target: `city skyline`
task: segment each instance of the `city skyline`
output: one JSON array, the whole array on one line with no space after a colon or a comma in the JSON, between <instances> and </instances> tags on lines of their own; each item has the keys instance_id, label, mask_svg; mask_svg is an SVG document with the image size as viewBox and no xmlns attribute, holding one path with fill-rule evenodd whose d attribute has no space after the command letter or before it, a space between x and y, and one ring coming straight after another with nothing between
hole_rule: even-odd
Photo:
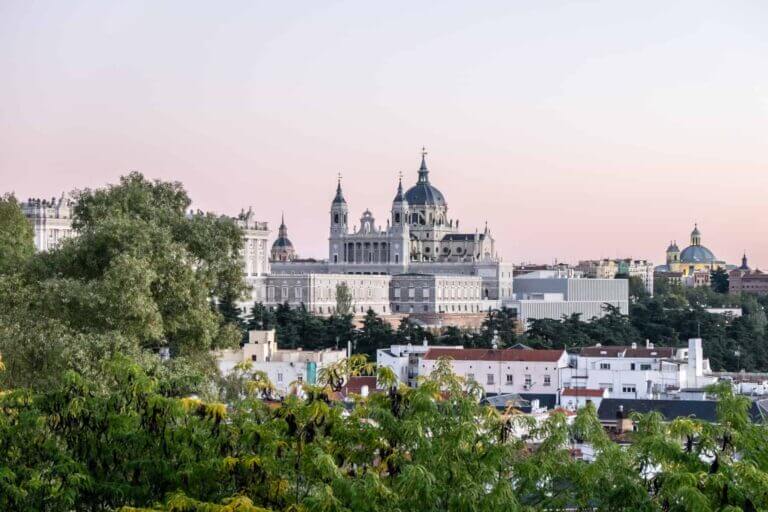
<instances>
[{"instance_id":1,"label":"city skyline","mask_svg":"<svg viewBox=\"0 0 768 512\"><path fill-rule=\"evenodd\" d=\"M373 8L347 3L312 3L299 7L233 2L224 10L192 3L157 6L7 2L0 6L0 68L5 70L0 89L0 173L4 191L14 191L19 198L56 196L73 188L100 187L135 169L149 177L183 182L197 208L233 215L250 205L275 234L283 211L292 241L301 257L326 257L329 207L340 171L353 225L367 207L384 226L401 171L405 185L415 183L421 145L427 146L431 180L445 195L453 217L461 217L465 230L482 229L486 221L498 240L497 251L506 262L552 262L604 257L646 258L660 265L670 239L686 246L694 221L700 225L704 244L729 263L737 263L745 250L753 267L768 265L768 245L760 235L768 231L764 194L768 187L768 68L768 35L764 34L765 5L747 1L728 7L714 3L619 5L615 3L516 5L490 2L475 8L447 3L438 11L425 6Z\"/></svg>"}]
</instances>

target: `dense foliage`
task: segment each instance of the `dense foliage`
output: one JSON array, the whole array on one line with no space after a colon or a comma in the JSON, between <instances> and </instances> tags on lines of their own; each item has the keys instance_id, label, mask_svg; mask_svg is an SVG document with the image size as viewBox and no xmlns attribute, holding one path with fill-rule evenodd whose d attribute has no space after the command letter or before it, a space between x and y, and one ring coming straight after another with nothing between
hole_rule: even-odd
<instances>
[{"instance_id":1,"label":"dense foliage","mask_svg":"<svg viewBox=\"0 0 768 512\"><path fill-rule=\"evenodd\" d=\"M72 371L52 389L36 392L18 388L0 394L0 509L26 511L123 510L222 511L452 511L543 510L663 511L754 510L768 508L768 429L749 423L746 400L721 389L720 423L708 425L688 417L665 424L656 413L637 417L638 428L628 449L610 441L590 405L569 421L565 412L556 411L539 423L512 410L502 413L479 404L473 389L450 373L445 362L417 389L395 387L390 373L380 372L387 391L356 400L351 411L331 399L333 378L325 371L321 387L305 387L306 401L292 396L281 404L263 400L271 388L262 375L243 373L242 396L226 404L191 398L167 398L161 391L162 383L125 358L117 356L102 365L106 387L98 386ZM576 446L594 448L595 462L584 462L572 457ZM512 432L525 432L523 439Z\"/></svg>"},{"instance_id":2,"label":"dense foliage","mask_svg":"<svg viewBox=\"0 0 768 512\"><path fill-rule=\"evenodd\" d=\"M659 346L681 346L688 338L703 337L703 346L713 368L717 370L738 371L742 369L749 371L768 371L768 334L765 308L768 304L768 297L757 297L749 295L737 296L722 294L706 287L694 288L674 287L660 282L654 297L646 295L630 303L630 316L622 315L617 309L607 306L607 316L587 322L577 315L561 320L542 319L533 321L525 336L526 342L535 347L571 348L597 343L608 345L626 345L633 342L642 343L647 339ZM707 312L707 308L718 308L731 306L743 308L743 317L734 317L728 314Z\"/></svg>"},{"instance_id":3,"label":"dense foliage","mask_svg":"<svg viewBox=\"0 0 768 512\"><path fill-rule=\"evenodd\" d=\"M0 207L0 254L5 262L0 268L0 350L8 365L1 379L7 386L29 386L42 389L60 381L68 368L96 379L93 362L120 352L134 357L154 372L178 372L182 391L202 382L203 374L188 369L212 370L209 349L237 344L241 333L211 306L215 297L230 300L240 297L244 290L239 257L243 234L230 219L209 214L187 214L190 200L180 184L147 180L137 172L122 178L120 183L104 189L78 191L73 219L80 236L65 241L57 250L33 255L29 225L12 198L4 198ZM174 362L162 365L150 354L166 346L175 357Z\"/></svg>"}]
</instances>

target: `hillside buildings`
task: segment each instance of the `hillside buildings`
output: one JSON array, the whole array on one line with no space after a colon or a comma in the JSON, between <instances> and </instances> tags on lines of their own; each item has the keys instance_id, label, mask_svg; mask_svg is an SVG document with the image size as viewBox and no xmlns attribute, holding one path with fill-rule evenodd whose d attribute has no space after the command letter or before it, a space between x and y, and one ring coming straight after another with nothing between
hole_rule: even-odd
<instances>
[{"instance_id":1,"label":"hillside buildings","mask_svg":"<svg viewBox=\"0 0 768 512\"><path fill-rule=\"evenodd\" d=\"M639 278L642 282L647 292L653 296L654 264L646 260L640 260L629 258L622 259L613 259L585 260L581 261L575 266L575 270L582 272L584 277L596 279L613 279L618 276L635 277Z\"/></svg>"},{"instance_id":2,"label":"hillside buildings","mask_svg":"<svg viewBox=\"0 0 768 512\"><path fill-rule=\"evenodd\" d=\"M602 346L598 345L582 348L578 354L571 359L569 369L563 376L565 388L607 390L612 398L623 398L646 399L670 395L689 388L699 389L713 383L715 379L705 375L711 373L708 360L704 359L701 339L690 339L687 348L657 347L650 343L645 346Z\"/></svg>"},{"instance_id":3,"label":"hillside buildings","mask_svg":"<svg viewBox=\"0 0 768 512\"><path fill-rule=\"evenodd\" d=\"M768 294L768 275L758 269L753 270L749 267L746 254L743 254L741 266L733 270L729 274L729 293L737 295L744 293L758 295L764 295Z\"/></svg>"},{"instance_id":4,"label":"hillside buildings","mask_svg":"<svg viewBox=\"0 0 768 512\"><path fill-rule=\"evenodd\" d=\"M248 362L249 371L263 371L274 385L278 394L285 395L289 393L293 385L305 383L316 384L319 372L324 368L341 360L347 356L346 350L333 350L329 349L318 351L290 350L278 349L274 330L264 331L253 330L249 332L248 342L238 349L221 350L214 354L220 371L224 374L231 372L237 365Z\"/></svg>"}]
</instances>

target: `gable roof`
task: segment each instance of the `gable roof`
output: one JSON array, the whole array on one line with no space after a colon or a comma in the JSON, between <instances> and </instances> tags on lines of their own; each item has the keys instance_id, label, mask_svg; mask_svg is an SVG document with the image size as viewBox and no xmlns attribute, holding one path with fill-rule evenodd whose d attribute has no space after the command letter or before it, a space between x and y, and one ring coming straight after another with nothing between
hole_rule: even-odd
<instances>
[{"instance_id":1,"label":"gable roof","mask_svg":"<svg viewBox=\"0 0 768 512\"><path fill-rule=\"evenodd\" d=\"M423 359L428 360L435 360L444 357L455 360L468 361L518 361L541 362L556 362L565 354L565 350L539 350L517 349L449 349L433 348L428 350Z\"/></svg>"},{"instance_id":2,"label":"gable roof","mask_svg":"<svg viewBox=\"0 0 768 512\"><path fill-rule=\"evenodd\" d=\"M612 358L616 357L637 358L670 358L675 357L676 349L672 347L656 347L652 348L642 347L633 348L630 346L592 346L581 348L580 355L587 357L605 357Z\"/></svg>"}]
</instances>

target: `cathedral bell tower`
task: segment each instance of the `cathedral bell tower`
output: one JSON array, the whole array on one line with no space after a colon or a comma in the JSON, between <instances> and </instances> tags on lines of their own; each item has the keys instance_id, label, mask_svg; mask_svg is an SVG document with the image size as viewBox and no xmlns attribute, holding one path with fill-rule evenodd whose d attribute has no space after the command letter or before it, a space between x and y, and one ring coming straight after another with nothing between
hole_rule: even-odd
<instances>
[{"instance_id":1,"label":"cathedral bell tower","mask_svg":"<svg viewBox=\"0 0 768 512\"><path fill-rule=\"evenodd\" d=\"M393 201L391 213L391 222L390 261L392 263L406 266L409 260L410 246L410 231L408 219L409 209L409 204L403 193L402 180L402 176L400 176L396 195Z\"/></svg>"},{"instance_id":2,"label":"cathedral bell tower","mask_svg":"<svg viewBox=\"0 0 768 512\"><path fill-rule=\"evenodd\" d=\"M329 251L329 262L333 264L340 264L345 262L343 250L344 245L343 240L348 233L348 206L343 195L341 185L341 176L339 174L336 193L331 205L330 216Z\"/></svg>"},{"instance_id":3,"label":"cathedral bell tower","mask_svg":"<svg viewBox=\"0 0 768 512\"><path fill-rule=\"evenodd\" d=\"M343 195L341 185L341 177L339 176L337 187L336 194L332 202L330 216L330 230L331 236L341 234L348 234L348 207Z\"/></svg>"}]
</instances>

